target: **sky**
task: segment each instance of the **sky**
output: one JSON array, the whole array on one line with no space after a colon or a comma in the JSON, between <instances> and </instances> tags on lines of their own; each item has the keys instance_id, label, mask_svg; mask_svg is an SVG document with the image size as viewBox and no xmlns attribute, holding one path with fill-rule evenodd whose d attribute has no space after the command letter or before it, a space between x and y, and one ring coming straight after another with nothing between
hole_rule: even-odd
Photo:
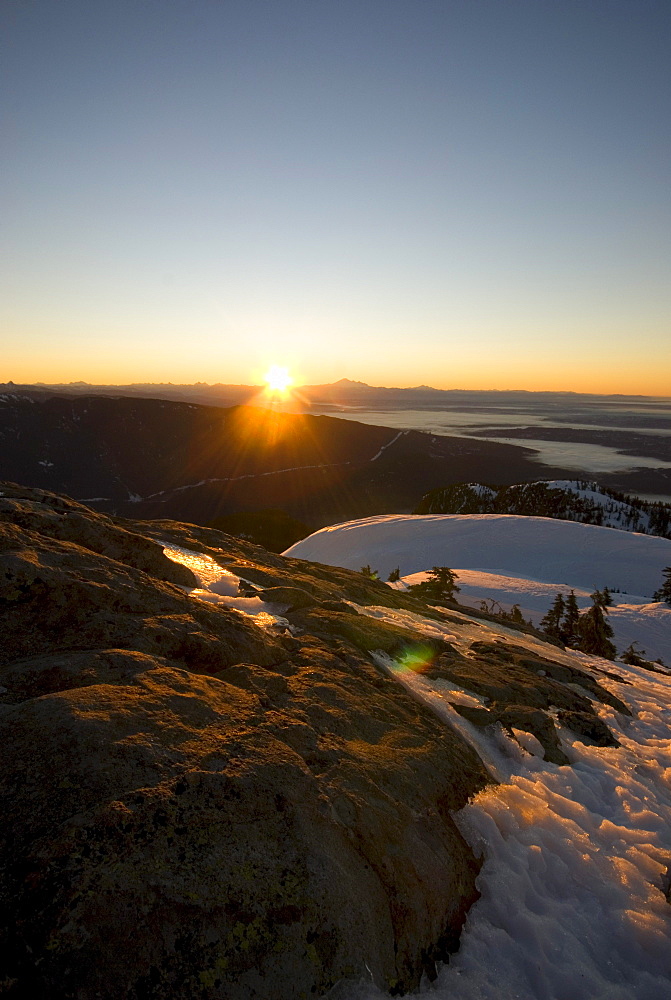
<instances>
[{"instance_id":1,"label":"sky","mask_svg":"<svg viewBox=\"0 0 671 1000\"><path fill-rule=\"evenodd\" d=\"M3 168L1 172L0 382L259 382L270 364L286 365L299 383L330 382L345 377L382 385L671 394L671 4L664 0L115 0L5 0L0 13Z\"/></svg>"}]
</instances>

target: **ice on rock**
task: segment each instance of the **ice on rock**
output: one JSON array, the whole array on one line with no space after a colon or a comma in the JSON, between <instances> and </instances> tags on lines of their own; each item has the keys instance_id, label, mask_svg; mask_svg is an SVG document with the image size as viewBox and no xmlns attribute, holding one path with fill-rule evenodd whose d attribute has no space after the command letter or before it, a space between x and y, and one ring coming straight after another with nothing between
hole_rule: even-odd
<instances>
[{"instance_id":1,"label":"ice on rock","mask_svg":"<svg viewBox=\"0 0 671 1000\"><path fill-rule=\"evenodd\" d=\"M167 557L189 568L199 581L200 587L188 589L190 594L194 598L226 606L233 610L253 618L255 623L263 627L283 626L288 628L289 622L278 614L278 608L256 597L239 597L240 578L221 567L212 556L171 544L162 547Z\"/></svg>"}]
</instances>

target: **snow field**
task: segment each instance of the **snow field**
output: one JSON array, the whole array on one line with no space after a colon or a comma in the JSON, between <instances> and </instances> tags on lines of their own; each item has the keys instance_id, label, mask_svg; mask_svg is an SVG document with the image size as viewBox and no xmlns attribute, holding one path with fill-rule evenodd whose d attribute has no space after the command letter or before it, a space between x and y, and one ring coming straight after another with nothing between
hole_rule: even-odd
<instances>
[{"instance_id":1,"label":"snow field","mask_svg":"<svg viewBox=\"0 0 671 1000\"><path fill-rule=\"evenodd\" d=\"M557 585L588 589L607 587L650 598L661 584L663 568L671 564L671 540L557 519L508 515L483 514L479 515L382 515L323 528L287 549L284 555L355 569L368 564L384 579L398 566L402 577L429 569L434 565L459 567Z\"/></svg>"},{"instance_id":2,"label":"snow field","mask_svg":"<svg viewBox=\"0 0 671 1000\"><path fill-rule=\"evenodd\" d=\"M375 659L420 700L465 734L500 784L479 794L454 819L483 865L477 883L482 896L469 911L458 953L441 970L430 994L439 1000L658 1000L669 995L671 979L671 909L664 896L671 870L671 685L671 678L619 663L615 667L626 683L616 682L600 671L614 669L611 662L577 653L585 668L633 709L634 718L621 717L607 705L598 710L622 744L618 749L582 745L567 729L559 730L572 767L560 767L542 760L542 749L533 735L515 731L515 741L499 726L484 730L470 725L450 705L478 697L406 670L379 652ZM352 987L351 1000L372 1000L385 995L372 987ZM436 622L427 621L426 635L437 633ZM376 617L386 617L382 609L375 609ZM521 640L532 649L536 640Z\"/></svg>"}]
</instances>

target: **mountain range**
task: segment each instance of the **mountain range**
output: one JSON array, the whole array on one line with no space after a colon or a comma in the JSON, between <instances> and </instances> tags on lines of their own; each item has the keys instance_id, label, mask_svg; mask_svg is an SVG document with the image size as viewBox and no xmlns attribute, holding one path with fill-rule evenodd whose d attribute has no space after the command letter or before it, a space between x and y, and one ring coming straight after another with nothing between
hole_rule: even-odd
<instances>
[{"instance_id":1,"label":"mountain range","mask_svg":"<svg viewBox=\"0 0 671 1000\"><path fill-rule=\"evenodd\" d=\"M635 404L641 411L639 418L643 427L659 408L668 409L668 399L631 395L614 394L610 396L563 391L439 389L426 385L411 387L372 386L361 381L342 378L334 383L296 385L292 391L292 406L297 409L318 410L333 408L392 409L479 409L524 407L526 412L556 413L563 416L569 410L608 403L616 426L618 409ZM161 383L139 383L99 385L78 381L68 383L0 384L0 395L30 392L56 393L70 395L118 395L147 397L228 407L252 402L264 393L264 386L198 382L193 384Z\"/></svg>"}]
</instances>

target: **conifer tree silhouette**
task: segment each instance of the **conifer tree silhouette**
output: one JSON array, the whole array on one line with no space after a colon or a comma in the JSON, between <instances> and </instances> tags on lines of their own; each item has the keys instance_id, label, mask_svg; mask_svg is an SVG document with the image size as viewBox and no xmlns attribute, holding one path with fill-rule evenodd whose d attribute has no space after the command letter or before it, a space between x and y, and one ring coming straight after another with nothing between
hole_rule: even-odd
<instances>
[{"instance_id":1,"label":"conifer tree silhouette","mask_svg":"<svg viewBox=\"0 0 671 1000\"><path fill-rule=\"evenodd\" d=\"M553 638L560 639L561 635L560 627L562 618L565 610L565 602L562 593L558 592L551 607L543 618L540 623L540 629Z\"/></svg>"},{"instance_id":2,"label":"conifer tree silhouette","mask_svg":"<svg viewBox=\"0 0 671 1000\"><path fill-rule=\"evenodd\" d=\"M613 660L616 654L616 648L610 640L614 633L612 628L605 618L603 607L596 599L591 607L579 617L579 642L578 647L580 651Z\"/></svg>"},{"instance_id":3,"label":"conifer tree silhouette","mask_svg":"<svg viewBox=\"0 0 671 1000\"><path fill-rule=\"evenodd\" d=\"M568 646L577 648L580 639L579 628L579 623L580 615L574 591L572 589L565 601L565 606L564 617L561 623L560 630L560 639Z\"/></svg>"}]
</instances>

